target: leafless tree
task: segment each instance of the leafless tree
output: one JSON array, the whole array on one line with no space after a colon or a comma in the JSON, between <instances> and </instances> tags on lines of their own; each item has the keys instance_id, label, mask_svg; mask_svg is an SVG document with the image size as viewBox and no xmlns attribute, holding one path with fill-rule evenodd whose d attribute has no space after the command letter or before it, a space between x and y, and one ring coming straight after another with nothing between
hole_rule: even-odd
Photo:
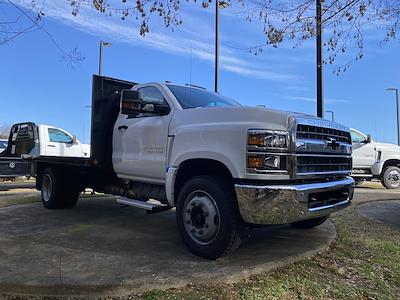
<instances>
[{"instance_id":1,"label":"leafless tree","mask_svg":"<svg viewBox=\"0 0 400 300\"><path fill-rule=\"evenodd\" d=\"M398 32L400 25L400 1L396 0L323 0L322 24L324 33L324 47L326 54L325 63L334 64L339 54L351 52L349 61L337 67L335 72L339 73L347 69L351 61L360 59L364 56L365 39L366 33L381 34L377 43L382 46L391 40L398 40ZM257 21L261 24L265 39L258 44L254 44L241 48L257 54L263 51L268 46L277 47L284 42L292 42L295 48L316 35L315 7L315 0L280 1L274 0L226 0L232 5L238 5L242 7L237 13L243 15L249 22ZM71 13L75 16L79 15L80 11L84 7L95 10L102 14L120 16L122 20L133 18L139 22L138 31L142 36L149 32L152 18L157 17L161 19L166 27L175 28L183 23L180 13L182 0L122 0L118 1L104 0L66 0L71 6ZM32 1L36 15L32 18L32 12L25 11L17 6L10 0L0 0L0 4L7 3L19 10L20 14L16 20L7 20L0 16L0 46L19 36L35 30L41 30L49 37L65 59L73 61L82 59L81 55L77 49L67 53L60 47L50 33L44 27L42 22L45 15L45 7L39 5L42 1ZM215 0L185 0L206 8ZM22 28L16 26L22 19L29 22Z\"/></svg>"},{"instance_id":2,"label":"leafless tree","mask_svg":"<svg viewBox=\"0 0 400 300\"><path fill-rule=\"evenodd\" d=\"M0 124L0 138L5 139L7 139L9 137L10 131L12 126L9 124Z\"/></svg>"},{"instance_id":3,"label":"leafless tree","mask_svg":"<svg viewBox=\"0 0 400 300\"><path fill-rule=\"evenodd\" d=\"M360 59L364 56L365 39L366 33L378 40L377 44L381 46L393 39L398 41L397 33L400 26L400 1L392 0L324 0L322 4L322 24L324 35L324 48L327 54L324 63L333 64L339 54L351 51L355 51L348 62L336 67L335 71L339 73L347 69L351 61ZM259 45L248 47L251 51L262 52L264 47L269 45L276 47L284 41L291 40L296 47L303 42L316 36L316 0L305 0L288 2L271 0L263 1L255 0L251 8L246 12L246 16L249 21L257 20L263 22L265 37L265 41Z\"/></svg>"},{"instance_id":4,"label":"leafless tree","mask_svg":"<svg viewBox=\"0 0 400 300\"><path fill-rule=\"evenodd\" d=\"M350 60L336 68L337 73L344 71L352 60L362 59L364 52L364 35L366 31L372 32L378 28L383 35L378 43L381 46L391 40L398 39L397 34L400 24L400 3L396 0L324 0L323 4L322 23L324 34L324 48L327 53L325 63L333 64L339 54L348 52L350 50L355 51ZM268 46L277 47L285 41L292 41L295 48L316 35L316 4L315 0L282 1L266 0L226 0L232 4L242 5L243 9L239 11L248 21L260 21L266 39L259 44L241 48L258 54ZM72 6L72 15L78 15L82 6L91 7L100 13L111 15L120 15L123 20L132 17L138 20L140 24L138 29L140 34L144 36L149 30L149 22L153 16L161 17L166 27L176 27L183 23L180 14L181 0L121 0L119 4L106 0L68 0ZM189 2L198 2L202 7L207 8L213 0L185 0Z\"/></svg>"},{"instance_id":5,"label":"leafless tree","mask_svg":"<svg viewBox=\"0 0 400 300\"><path fill-rule=\"evenodd\" d=\"M45 18L45 2L32 0L31 3L31 9L27 10L17 5L11 0L0 0L0 47L12 41L17 38L29 33L36 31L41 31L52 43L60 54L60 60L65 62L72 68L78 63L85 59L76 46L71 50L68 51L61 47L54 36L46 28L43 23L43 19ZM4 8L7 4L7 9L13 9L17 14L17 18L11 19Z\"/></svg>"}]
</instances>

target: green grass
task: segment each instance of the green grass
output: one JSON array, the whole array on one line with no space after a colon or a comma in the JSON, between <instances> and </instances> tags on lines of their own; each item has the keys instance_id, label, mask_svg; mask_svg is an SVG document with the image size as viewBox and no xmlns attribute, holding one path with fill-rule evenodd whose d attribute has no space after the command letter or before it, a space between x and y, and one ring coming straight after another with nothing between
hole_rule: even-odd
<instances>
[{"instance_id":1,"label":"green grass","mask_svg":"<svg viewBox=\"0 0 400 300\"><path fill-rule=\"evenodd\" d=\"M133 298L154 299L247 299L257 300L266 299L400 299L400 231L394 228L368 220L358 215L352 207L332 217L332 221L337 227L338 237L328 250L316 256L269 273L257 275L234 284L201 285L163 291L156 290L140 295L132 295Z\"/></svg>"}]
</instances>

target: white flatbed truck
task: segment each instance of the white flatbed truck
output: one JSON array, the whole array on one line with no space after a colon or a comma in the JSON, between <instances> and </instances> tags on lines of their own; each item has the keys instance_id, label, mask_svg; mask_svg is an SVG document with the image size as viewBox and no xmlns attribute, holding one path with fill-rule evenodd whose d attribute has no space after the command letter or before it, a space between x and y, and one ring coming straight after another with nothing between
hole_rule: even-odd
<instances>
[{"instance_id":1,"label":"white flatbed truck","mask_svg":"<svg viewBox=\"0 0 400 300\"><path fill-rule=\"evenodd\" d=\"M176 85L168 82L140 84L94 75L93 80L91 146L91 156L87 158L36 156L26 151L20 151L18 157L10 158L8 150L12 143L8 147L0 160L15 159L22 163L29 163L31 176L35 176L37 189L41 191L43 206L49 209L72 208L77 201L79 193L85 188L118 196L118 202L154 212L176 208L176 219L179 232L184 242L194 254L214 260L240 246L241 234L243 226L290 224L299 228L311 228L322 223L333 213L350 205L354 188L354 181L350 176L352 168L350 129L342 125L311 116L259 108L244 107L232 100L198 87L187 85ZM31 123L27 138L15 147L28 150L35 141L35 124Z\"/></svg>"}]
</instances>

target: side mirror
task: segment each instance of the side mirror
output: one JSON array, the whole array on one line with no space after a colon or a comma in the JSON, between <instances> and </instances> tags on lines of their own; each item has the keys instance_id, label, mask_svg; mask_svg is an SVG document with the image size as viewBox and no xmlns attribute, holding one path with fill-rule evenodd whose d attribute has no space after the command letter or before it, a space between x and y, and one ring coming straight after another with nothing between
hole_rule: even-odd
<instances>
[{"instance_id":1,"label":"side mirror","mask_svg":"<svg viewBox=\"0 0 400 300\"><path fill-rule=\"evenodd\" d=\"M370 134L368 134L367 137L366 141L367 143L371 143L372 139Z\"/></svg>"},{"instance_id":2,"label":"side mirror","mask_svg":"<svg viewBox=\"0 0 400 300\"><path fill-rule=\"evenodd\" d=\"M141 113L149 113L153 114L164 115L169 114L171 108L166 104L159 104L151 103L141 100L139 91L127 90L122 90L121 95L121 113L128 115L133 115Z\"/></svg>"},{"instance_id":3,"label":"side mirror","mask_svg":"<svg viewBox=\"0 0 400 300\"><path fill-rule=\"evenodd\" d=\"M139 93L138 91L128 90L122 90L121 95L121 113L124 114L128 115L138 113L140 112L140 100Z\"/></svg>"},{"instance_id":4,"label":"side mirror","mask_svg":"<svg viewBox=\"0 0 400 300\"><path fill-rule=\"evenodd\" d=\"M368 134L366 139L360 143L366 144L371 143L372 139L370 134Z\"/></svg>"}]
</instances>

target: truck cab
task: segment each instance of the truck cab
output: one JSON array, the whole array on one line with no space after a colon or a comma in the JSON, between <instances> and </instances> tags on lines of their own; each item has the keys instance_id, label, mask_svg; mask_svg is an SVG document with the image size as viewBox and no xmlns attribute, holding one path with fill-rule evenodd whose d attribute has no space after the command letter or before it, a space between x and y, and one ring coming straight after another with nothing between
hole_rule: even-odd
<instances>
[{"instance_id":1,"label":"truck cab","mask_svg":"<svg viewBox=\"0 0 400 300\"><path fill-rule=\"evenodd\" d=\"M351 128L351 132L353 147L353 168L352 175L357 184L361 183L366 180L379 179L383 186L389 189L396 189L400 188L400 147L397 145L386 143L382 143L374 141L369 134L365 134L358 130Z\"/></svg>"},{"instance_id":2,"label":"truck cab","mask_svg":"<svg viewBox=\"0 0 400 300\"><path fill-rule=\"evenodd\" d=\"M75 157L90 157L90 145L81 143L76 137L71 134L63 129L57 127L46 125L42 125L40 124L36 126L38 131L39 143L38 154L42 156L52 156Z\"/></svg>"}]
</instances>

